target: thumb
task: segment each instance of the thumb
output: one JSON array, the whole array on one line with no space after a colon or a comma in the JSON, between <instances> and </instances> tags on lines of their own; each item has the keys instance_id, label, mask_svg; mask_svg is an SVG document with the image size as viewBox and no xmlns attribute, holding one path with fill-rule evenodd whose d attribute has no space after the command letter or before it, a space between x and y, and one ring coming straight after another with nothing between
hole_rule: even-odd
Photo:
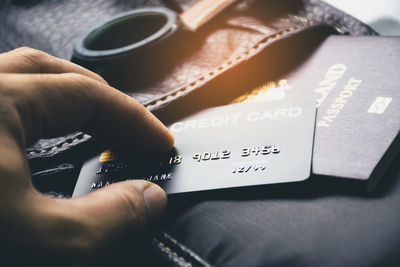
<instances>
[{"instance_id":1,"label":"thumb","mask_svg":"<svg viewBox=\"0 0 400 267\"><path fill-rule=\"evenodd\" d=\"M127 234L138 235L150 225L154 224L161 216L166 206L167 198L165 193L158 185L142 180L135 180L116 183L91 193L82 197L70 200L77 202L80 207L81 216L90 223L97 224L98 229L102 229L102 238L109 239L108 235L116 235L120 232L125 235Z\"/></svg>"},{"instance_id":2,"label":"thumb","mask_svg":"<svg viewBox=\"0 0 400 267\"><path fill-rule=\"evenodd\" d=\"M70 199L52 199L59 202L54 211L49 213L60 214L60 210L68 213L68 228L74 225L78 227L71 229L70 234L66 233L66 226L65 221L55 220L61 223L52 227L46 227L47 235L54 241L46 244L56 247L62 243L62 247L68 251L73 252L78 251L97 254L102 251L108 251L112 248L123 246L135 247L140 246L149 233L152 225L154 225L161 216L166 206L167 198L165 192L158 186L152 183L142 180L137 180L133 181L125 181L108 186L81 197ZM61 227L64 231L59 231Z\"/></svg>"},{"instance_id":3,"label":"thumb","mask_svg":"<svg viewBox=\"0 0 400 267\"><path fill-rule=\"evenodd\" d=\"M166 206L166 194L159 186L143 180L121 182L111 185L81 197L70 199L56 199L44 196L32 190L26 191L19 202L16 209L9 209L11 212L7 231L2 231L2 241L6 240L5 244L14 244L18 249L14 251L11 246L8 250L11 254L24 248L27 253L26 257L15 257L11 255L12 260L23 262L33 260L44 262L44 266L52 266L53 260L61 260L67 263L82 263L84 267L88 263L103 263L113 259L119 259L134 254L141 256L140 252L151 232L150 229L161 216ZM23 216L18 215L16 211L23 212ZM4 242L0 242L0 248L3 248Z\"/></svg>"}]
</instances>

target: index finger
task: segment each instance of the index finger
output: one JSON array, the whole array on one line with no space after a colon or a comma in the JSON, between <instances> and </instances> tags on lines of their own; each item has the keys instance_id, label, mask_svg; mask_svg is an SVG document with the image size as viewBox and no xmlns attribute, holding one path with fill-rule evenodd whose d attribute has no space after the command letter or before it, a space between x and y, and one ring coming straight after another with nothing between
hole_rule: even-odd
<instances>
[{"instance_id":1,"label":"index finger","mask_svg":"<svg viewBox=\"0 0 400 267\"><path fill-rule=\"evenodd\" d=\"M0 72L7 73L77 73L88 77L103 83L107 83L101 76L85 68L71 62L58 58L39 50L27 47L20 47L9 52L0 54Z\"/></svg>"},{"instance_id":2,"label":"index finger","mask_svg":"<svg viewBox=\"0 0 400 267\"><path fill-rule=\"evenodd\" d=\"M113 143L122 144L125 150L132 150L139 149L146 152L165 152L173 147L173 136L165 126L151 113L134 99L107 85L81 75L72 73L64 74L0 74L0 88L7 93L15 105L20 115L26 143L31 143L40 138L56 136L78 130L83 130L96 135L108 136Z\"/></svg>"}]
</instances>

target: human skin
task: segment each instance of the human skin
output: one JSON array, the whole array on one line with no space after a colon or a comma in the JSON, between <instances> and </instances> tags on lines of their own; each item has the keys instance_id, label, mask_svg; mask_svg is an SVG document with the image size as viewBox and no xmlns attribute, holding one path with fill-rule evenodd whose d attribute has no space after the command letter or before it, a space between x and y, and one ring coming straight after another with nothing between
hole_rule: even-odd
<instances>
[{"instance_id":1,"label":"human skin","mask_svg":"<svg viewBox=\"0 0 400 267\"><path fill-rule=\"evenodd\" d=\"M160 217L166 207L166 196L164 191L156 185L145 181L126 181L111 185L79 198L65 199L57 199L42 195L33 187L25 148L41 138L53 137L79 130L110 141L109 145L140 153L161 153L171 149L174 141L172 135L162 123L138 102L108 85L100 76L70 62L56 58L40 51L28 48L20 48L0 55L0 252L9 262L10 266L84 266L93 265L98 266L115 256L113 251L118 251L122 254L130 248L140 247L146 235L151 231L151 227ZM135 259L131 257L133 264Z\"/></svg>"}]
</instances>

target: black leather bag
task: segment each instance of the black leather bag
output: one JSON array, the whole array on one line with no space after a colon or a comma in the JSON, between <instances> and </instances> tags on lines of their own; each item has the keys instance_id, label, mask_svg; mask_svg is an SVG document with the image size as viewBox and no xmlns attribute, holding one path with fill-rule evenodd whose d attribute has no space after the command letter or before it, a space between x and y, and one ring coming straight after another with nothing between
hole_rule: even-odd
<instances>
[{"instance_id":1,"label":"black leather bag","mask_svg":"<svg viewBox=\"0 0 400 267\"><path fill-rule=\"evenodd\" d=\"M366 266L399 261L395 253L400 240L389 235L388 229L395 229L400 214L387 209L399 197L397 186L378 197L371 198L345 193L338 189L324 185L315 180L304 184L264 187L259 189L224 191L171 197L166 219L159 234L153 238L153 253L157 254L163 264L174 266L233 266L354 265ZM189 113L212 106L226 104L248 92L261 83L278 79L300 64L326 36L331 34L376 35L374 31L363 23L323 2L316 0L256 0L239 2L190 37L180 36L168 59L168 67L156 74L150 73L139 75L128 85L117 87L138 100L165 122L176 120ZM56 56L67 59L71 59L74 40L101 21L105 21L115 15L137 7L150 6L165 6L181 12L195 1L74 0L12 1L0 1L0 51L4 52L23 45L43 50ZM76 132L69 135L53 139L41 140L27 150L34 184L41 192L60 197L70 196L83 161L93 154L99 152L101 145L92 137L82 132ZM389 228L378 228L382 222L370 216L371 209L388 218L383 221ZM386 246L376 245L376 240L384 242ZM398 169L392 169L392 177ZM365 242L372 243L367 248ZM154 263L149 259L148 265Z\"/></svg>"}]
</instances>

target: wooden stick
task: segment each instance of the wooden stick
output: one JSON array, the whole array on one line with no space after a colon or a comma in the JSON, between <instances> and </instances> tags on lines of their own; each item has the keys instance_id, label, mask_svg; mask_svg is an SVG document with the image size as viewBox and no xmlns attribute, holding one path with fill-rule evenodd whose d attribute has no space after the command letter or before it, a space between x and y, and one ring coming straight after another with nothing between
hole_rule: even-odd
<instances>
[{"instance_id":1,"label":"wooden stick","mask_svg":"<svg viewBox=\"0 0 400 267\"><path fill-rule=\"evenodd\" d=\"M199 0L192 6L182 13L180 15L180 19L184 26L188 29L192 31L196 30L205 23L211 19L222 11L227 7L238 0Z\"/></svg>"}]
</instances>

